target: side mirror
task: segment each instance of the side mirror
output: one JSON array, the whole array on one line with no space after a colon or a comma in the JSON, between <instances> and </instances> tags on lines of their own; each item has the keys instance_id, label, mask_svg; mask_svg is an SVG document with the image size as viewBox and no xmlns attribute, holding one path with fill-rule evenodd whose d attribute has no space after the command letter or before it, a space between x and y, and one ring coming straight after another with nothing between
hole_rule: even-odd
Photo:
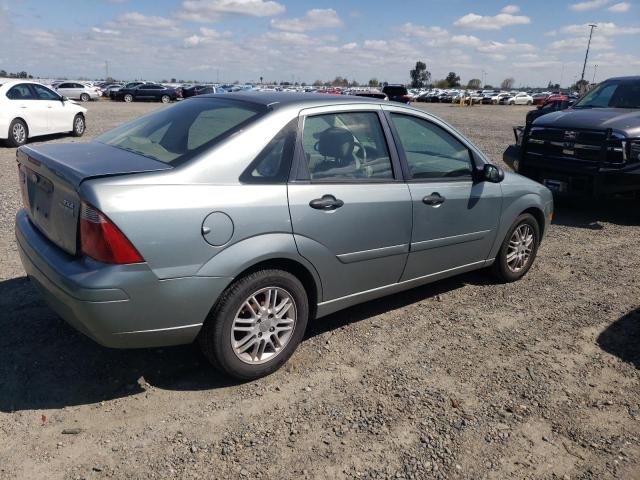
<instances>
[{"instance_id":1,"label":"side mirror","mask_svg":"<svg viewBox=\"0 0 640 480\"><path fill-rule=\"evenodd\" d=\"M61 96L60 99L61 102L63 103L69 100L68 99L66 96Z\"/></svg>"},{"instance_id":2,"label":"side mirror","mask_svg":"<svg viewBox=\"0 0 640 480\"><path fill-rule=\"evenodd\" d=\"M504 171L499 167L495 165L491 164L485 164L483 168L483 180L492 183L499 183L503 181L505 177Z\"/></svg>"}]
</instances>

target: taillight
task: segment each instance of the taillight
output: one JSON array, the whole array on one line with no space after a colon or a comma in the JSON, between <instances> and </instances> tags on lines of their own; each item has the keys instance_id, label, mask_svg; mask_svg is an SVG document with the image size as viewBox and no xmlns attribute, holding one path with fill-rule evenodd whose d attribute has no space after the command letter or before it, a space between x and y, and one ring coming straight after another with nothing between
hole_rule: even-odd
<instances>
[{"instance_id":1,"label":"taillight","mask_svg":"<svg viewBox=\"0 0 640 480\"><path fill-rule=\"evenodd\" d=\"M82 253L102 263L117 264L127 264L144 262L143 258L133 245L111 220L96 208L82 201L80 216L80 248Z\"/></svg>"}]
</instances>

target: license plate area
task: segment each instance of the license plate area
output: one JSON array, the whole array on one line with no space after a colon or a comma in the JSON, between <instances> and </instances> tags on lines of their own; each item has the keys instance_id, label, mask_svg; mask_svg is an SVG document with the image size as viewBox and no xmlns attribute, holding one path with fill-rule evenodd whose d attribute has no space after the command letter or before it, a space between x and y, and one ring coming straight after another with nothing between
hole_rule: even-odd
<instances>
[{"instance_id":1,"label":"license plate area","mask_svg":"<svg viewBox=\"0 0 640 480\"><path fill-rule=\"evenodd\" d=\"M49 220L54 188L53 183L45 177L22 165L21 170L23 177L22 185L25 202L31 218L36 224L40 224Z\"/></svg>"}]
</instances>

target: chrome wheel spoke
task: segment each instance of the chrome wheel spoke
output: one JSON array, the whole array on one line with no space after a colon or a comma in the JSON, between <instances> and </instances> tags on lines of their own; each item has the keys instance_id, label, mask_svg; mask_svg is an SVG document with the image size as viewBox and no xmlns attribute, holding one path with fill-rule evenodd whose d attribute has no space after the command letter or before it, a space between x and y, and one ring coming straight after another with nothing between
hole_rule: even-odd
<instances>
[{"instance_id":1,"label":"chrome wheel spoke","mask_svg":"<svg viewBox=\"0 0 640 480\"><path fill-rule=\"evenodd\" d=\"M237 357L242 361L249 364L259 364L264 363L272 359L280 353L291 339L297 319L295 302L291 294L282 288L278 287L268 287L260 290L247 297L238 310L233 322L231 332L231 340L233 349Z\"/></svg>"},{"instance_id":2,"label":"chrome wheel spoke","mask_svg":"<svg viewBox=\"0 0 640 480\"><path fill-rule=\"evenodd\" d=\"M531 226L527 224L522 224L514 230L508 244L506 256L506 262L510 270L514 272L518 272L525 268L528 264L535 245L535 238L533 230Z\"/></svg>"}]
</instances>

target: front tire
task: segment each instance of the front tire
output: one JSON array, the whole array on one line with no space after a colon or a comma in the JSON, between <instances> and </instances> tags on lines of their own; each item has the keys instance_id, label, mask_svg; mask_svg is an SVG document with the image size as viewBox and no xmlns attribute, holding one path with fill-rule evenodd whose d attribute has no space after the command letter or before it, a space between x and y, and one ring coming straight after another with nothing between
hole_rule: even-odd
<instances>
[{"instance_id":1,"label":"front tire","mask_svg":"<svg viewBox=\"0 0 640 480\"><path fill-rule=\"evenodd\" d=\"M530 269L535 259L539 245L540 239L540 228L538 223L533 215L526 213L518 217L507 233L493 265L493 271L499 280L506 283L516 281L523 277Z\"/></svg>"},{"instance_id":2,"label":"front tire","mask_svg":"<svg viewBox=\"0 0 640 480\"><path fill-rule=\"evenodd\" d=\"M212 364L230 376L243 380L255 379L271 374L283 365L293 353L302 339L307 325L309 313L308 297L302 284L295 276L285 271L277 270L261 270L238 280L225 290L206 320L199 335L198 340L203 353Z\"/></svg>"},{"instance_id":3,"label":"front tire","mask_svg":"<svg viewBox=\"0 0 640 480\"><path fill-rule=\"evenodd\" d=\"M72 135L74 137L81 137L84 133L86 129L86 123L83 115L77 114L74 118L73 124Z\"/></svg>"},{"instance_id":4,"label":"front tire","mask_svg":"<svg viewBox=\"0 0 640 480\"><path fill-rule=\"evenodd\" d=\"M24 121L18 119L14 119L11 123L9 127L8 138L7 142L9 146L15 148L19 147L23 145L27 142L28 136L28 128Z\"/></svg>"},{"instance_id":5,"label":"front tire","mask_svg":"<svg viewBox=\"0 0 640 480\"><path fill-rule=\"evenodd\" d=\"M133 96L130 94L125 94L123 98L124 102L129 103L133 102Z\"/></svg>"}]
</instances>

